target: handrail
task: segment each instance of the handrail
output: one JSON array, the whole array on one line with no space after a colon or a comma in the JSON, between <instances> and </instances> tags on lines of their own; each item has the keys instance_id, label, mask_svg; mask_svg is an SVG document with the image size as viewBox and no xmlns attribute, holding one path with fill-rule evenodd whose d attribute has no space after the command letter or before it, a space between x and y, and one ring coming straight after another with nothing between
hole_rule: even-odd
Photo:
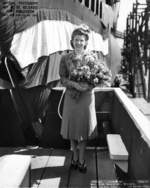
<instances>
[{"instance_id":1,"label":"handrail","mask_svg":"<svg viewBox=\"0 0 150 188\"><path fill-rule=\"evenodd\" d=\"M138 108L126 95L120 88L114 88L114 90L115 94L124 108L128 113L128 114L134 122L134 124L137 128L139 131L141 135L141 136L150 148L150 123L149 119L144 116L144 115Z\"/></svg>"}]
</instances>

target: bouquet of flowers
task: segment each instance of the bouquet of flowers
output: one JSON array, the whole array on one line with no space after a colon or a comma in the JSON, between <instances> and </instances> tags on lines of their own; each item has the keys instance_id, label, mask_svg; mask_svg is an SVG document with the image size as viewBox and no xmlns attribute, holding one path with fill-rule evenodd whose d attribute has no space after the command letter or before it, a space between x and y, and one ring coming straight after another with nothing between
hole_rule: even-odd
<instances>
[{"instance_id":1,"label":"bouquet of flowers","mask_svg":"<svg viewBox=\"0 0 150 188\"><path fill-rule=\"evenodd\" d=\"M70 79L74 81L80 82L84 82L87 83L93 87L95 87L99 85L109 85L111 80L111 75L109 70L105 64L97 58L97 56L93 53L88 53L90 54L86 54L81 58L74 58L73 61L76 61L76 66L73 67L70 75Z\"/></svg>"}]
</instances>

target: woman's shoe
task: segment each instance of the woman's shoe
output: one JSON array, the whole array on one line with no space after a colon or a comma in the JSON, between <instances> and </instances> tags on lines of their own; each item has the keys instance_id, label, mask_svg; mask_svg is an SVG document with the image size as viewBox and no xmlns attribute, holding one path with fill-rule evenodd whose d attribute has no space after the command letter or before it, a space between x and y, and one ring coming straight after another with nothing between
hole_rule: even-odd
<instances>
[{"instance_id":1,"label":"woman's shoe","mask_svg":"<svg viewBox=\"0 0 150 188\"><path fill-rule=\"evenodd\" d=\"M70 165L71 168L76 170L78 167L78 160L76 161L72 159L71 162L71 167Z\"/></svg>"},{"instance_id":2,"label":"woman's shoe","mask_svg":"<svg viewBox=\"0 0 150 188\"><path fill-rule=\"evenodd\" d=\"M87 167L85 163L85 161L82 163L79 162L78 164L78 168L81 173L86 173L87 169Z\"/></svg>"}]
</instances>

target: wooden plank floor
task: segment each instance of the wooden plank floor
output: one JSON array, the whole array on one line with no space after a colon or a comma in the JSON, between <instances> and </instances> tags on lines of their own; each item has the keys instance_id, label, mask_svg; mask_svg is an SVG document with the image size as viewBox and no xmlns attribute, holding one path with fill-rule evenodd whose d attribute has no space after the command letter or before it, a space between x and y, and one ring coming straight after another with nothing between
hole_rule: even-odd
<instances>
[{"instance_id":1,"label":"wooden plank floor","mask_svg":"<svg viewBox=\"0 0 150 188\"><path fill-rule=\"evenodd\" d=\"M86 173L85 174L81 173L77 170L72 170L70 173L69 187L85 187L87 188L92 187L96 187L97 183L96 185L97 179L96 169L95 152L92 150L87 150L86 152L86 156L85 161L86 159L87 168L88 168Z\"/></svg>"},{"instance_id":2,"label":"wooden plank floor","mask_svg":"<svg viewBox=\"0 0 150 188\"><path fill-rule=\"evenodd\" d=\"M102 150L94 149L86 150L86 161L88 169L87 168L87 173L83 174L76 170L71 170L70 165L72 154L72 152L68 150L42 148L38 147L26 147L24 148L0 148L0 156L7 154L11 154L13 153L18 154L29 155L32 157L31 166L31 187L36 188L63 188L77 188L84 187L88 188L95 187L107 187L105 186L100 186L106 184L106 181L116 181L116 178L114 168L112 162L109 157L108 150Z\"/></svg>"}]
</instances>

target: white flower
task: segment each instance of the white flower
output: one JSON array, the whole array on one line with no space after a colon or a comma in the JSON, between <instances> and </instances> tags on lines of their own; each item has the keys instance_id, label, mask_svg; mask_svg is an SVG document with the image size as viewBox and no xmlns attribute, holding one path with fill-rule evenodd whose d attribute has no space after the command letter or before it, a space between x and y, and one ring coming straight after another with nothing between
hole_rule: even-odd
<instances>
[{"instance_id":1,"label":"white flower","mask_svg":"<svg viewBox=\"0 0 150 188\"><path fill-rule=\"evenodd\" d=\"M98 78L94 78L93 82L94 80L94 84L98 84L99 81Z\"/></svg>"}]
</instances>

